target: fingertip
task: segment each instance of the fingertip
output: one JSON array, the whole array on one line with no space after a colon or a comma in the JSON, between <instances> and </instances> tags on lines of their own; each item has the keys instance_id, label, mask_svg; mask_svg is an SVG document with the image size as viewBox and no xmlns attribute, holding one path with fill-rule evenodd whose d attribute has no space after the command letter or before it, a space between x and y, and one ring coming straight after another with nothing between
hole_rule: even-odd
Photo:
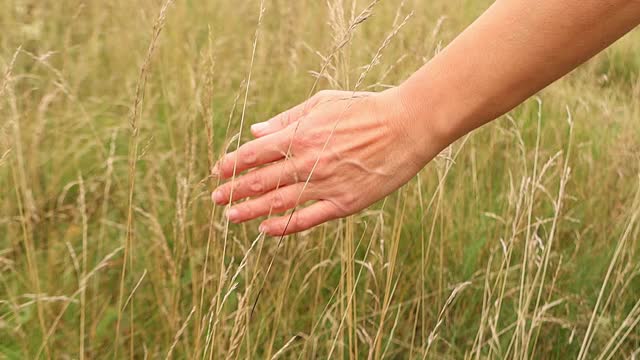
<instances>
[{"instance_id":1,"label":"fingertip","mask_svg":"<svg viewBox=\"0 0 640 360\"><path fill-rule=\"evenodd\" d=\"M236 224L240 222L241 218L241 214L239 210L234 208L230 208L232 209L228 209L225 213L225 215L231 222L236 223Z\"/></svg>"},{"instance_id":2,"label":"fingertip","mask_svg":"<svg viewBox=\"0 0 640 360\"><path fill-rule=\"evenodd\" d=\"M213 202L217 204L218 205L224 205L226 202L227 198L222 190L223 189L217 189L211 194Z\"/></svg>"},{"instance_id":3,"label":"fingertip","mask_svg":"<svg viewBox=\"0 0 640 360\"><path fill-rule=\"evenodd\" d=\"M253 136L257 138L264 136L268 134L268 129L269 125L268 122L262 122L254 124L253 124L250 129Z\"/></svg>"}]
</instances>

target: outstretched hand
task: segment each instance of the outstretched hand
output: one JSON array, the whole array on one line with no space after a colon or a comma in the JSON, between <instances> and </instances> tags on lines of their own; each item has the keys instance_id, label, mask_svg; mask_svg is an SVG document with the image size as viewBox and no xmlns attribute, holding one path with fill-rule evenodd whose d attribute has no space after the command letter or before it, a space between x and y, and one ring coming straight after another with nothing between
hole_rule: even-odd
<instances>
[{"instance_id":1,"label":"outstretched hand","mask_svg":"<svg viewBox=\"0 0 640 360\"><path fill-rule=\"evenodd\" d=\"M291 234L311 228L330 220L354 214L394 191L413 177L438 151L425 154L406 132L407 113L398 98L398 92L393 89L380 93L357 93L346 91L323 91L301 104L265 122L254 124L250 130L256 138L223 157L212 171L223 179L231 179L216 189L212 195L213 200L220 205L244 199L248 200L231 206L226 213L230 221L239 223L275 213L282 213L290 209L296 209L292 216L287 215L264 220L260 226L260 231L275 236Z\"/></svg>"}]
</instances>

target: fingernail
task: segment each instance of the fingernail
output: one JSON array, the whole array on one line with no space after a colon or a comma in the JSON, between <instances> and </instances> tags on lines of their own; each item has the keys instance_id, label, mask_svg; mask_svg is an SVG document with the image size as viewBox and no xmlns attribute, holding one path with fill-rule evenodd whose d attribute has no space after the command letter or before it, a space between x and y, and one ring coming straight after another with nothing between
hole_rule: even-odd
<instances>
[{"instance_id":1,"label":"fingernail","mask_svg":"<svg viewBox=\"0 0 640 360\"><path fill-rule=\"evenodd\" d=\"M268 226L264 224L261 224L259 227L259 232L262 233L267 233L268 229Z\"/></svg>"},{"instance_id":2,"label":"fingernail","mask_svg":"<svg viewBox=\"0 0 640 360\"><path fill-rule=\"evenodd\" d=\"M214 176L219 176L219 168L217 163L211 170L211 175Z\"/></svg>"},{"instance_id":3,"label":"fingernail","mask_svg":"<svg viewBox=\"0 0 640 360\"><path fill-rule=\"evenodd\" d=\"M213 194L213 198L214 202L218 204L222 204L224 202L225 198L225 197L222 191L218 190L216 190Z\"/></svg>"},{"instance_id":4,"label":"fingernail","mask_svg":"<svg viewBox=\"0 0 640 360\"><path fill-rule=\"evenodd\" d=\"M240 214L238 210L231 208L233 209L229 209L226 213L227 218L232 221L234 221L238 220Z\"/></svg>"},{"instance_id":5,"label":"fingernail","mask_svg":"<svg viewBox=\"0 0 640 360\"><path fill-rule=\"evenodd\" d=\"M251 128L252 132L257 133L261 133L268 129L268 123L266 122L260 122L262 123L257 123L252 125Z\"/></svg>"}]
</instances>

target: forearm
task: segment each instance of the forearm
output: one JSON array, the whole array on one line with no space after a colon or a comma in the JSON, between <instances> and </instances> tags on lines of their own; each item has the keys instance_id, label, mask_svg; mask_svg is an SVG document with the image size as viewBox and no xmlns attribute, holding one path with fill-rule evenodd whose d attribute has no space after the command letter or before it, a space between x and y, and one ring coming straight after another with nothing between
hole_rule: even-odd
<instances>
[{"instance_id":1,"label":"forearm","mask_svg":"<svg viewBox=\"0 0 640 360\"><path fill-rule=\"evenodd\" d=\"M276 236L300 232L329 220L356 213L394 191L408 181L441 150L462 135L504 113L589 58L633 28L640 20L640 0L499 0L492 7L443 51L400 86L380 93L320 92L307 101L265 122L252 125L252 133L256 138L223 157L214 168L214 174L230 181L220 186L211 196L220 205L244 199L251 199L232 206L226 214L232 222L240 222L296 208L293 214L264 220L259 231ZM302 208L308 201L314 204Z\"/></svg>"},{"instance_id":2,"label":"forearm","mask_svg":"<svg viewBox=\"0 0 640 360\"><path fill-rule=\"evenodd\" d=\"M505 113L538 91L567 73L605 48L640 23L640 1L622 0L541 0L537 1L517 0L499 0L447 47L406 81L398 88L399 94L411 117L406 125L408 134L437 133L443 142L439 146L445 146L459 137Z\"/></svg>"}]
</instances>

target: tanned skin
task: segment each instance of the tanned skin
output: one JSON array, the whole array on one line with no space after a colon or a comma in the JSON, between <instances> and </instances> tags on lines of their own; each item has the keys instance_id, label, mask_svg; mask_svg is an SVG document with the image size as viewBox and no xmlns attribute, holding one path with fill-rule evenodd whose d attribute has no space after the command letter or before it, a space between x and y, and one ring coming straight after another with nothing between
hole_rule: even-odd
<instances>
[{"instance_id":1,"label":"tanned skin","mask_svg":"<svg viewBox=\"0 0 640 360\"><path fill-rule=\"evenodd\" d=\"M283 215L263 220L260 231L273 236L287 235L309 229L330 220L347 216L362 210L404 185L441 151L460 137L502 115L598 53L640 24L640 0L498 0L441 52L397 87L377 93L356 93L348 91L322 91L303 103L269 120L252 126L252 133L256 138L223 157L212 171L223 179L231 179L214 191L211 198L220 205L248 198L249 200L230 206L227 215L232 222L238 223L296 208L293 215Z\"/></svg>"}]
</instances>

